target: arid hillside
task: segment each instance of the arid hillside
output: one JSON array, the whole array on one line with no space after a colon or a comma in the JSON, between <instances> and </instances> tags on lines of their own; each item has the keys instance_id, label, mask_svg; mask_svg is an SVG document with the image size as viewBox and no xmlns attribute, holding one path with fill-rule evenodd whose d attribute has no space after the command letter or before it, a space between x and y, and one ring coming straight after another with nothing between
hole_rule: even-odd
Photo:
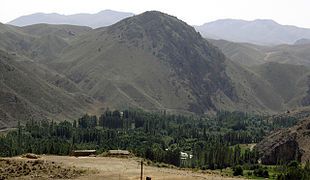
<instances>
[{"instance_id":1,"label":"arid hillside","mask_svg":"<svg viewBox=\"0 0 310 180\"><path fill-rule=\"evenodd\" d=\"M279 130L271 134L258 144L256 146L257 150L260 152L261 156L262 163L267 164L275 164L283 162L288 162L292 160L296 160L300 161L304 163L310 160L310 118L308 117L303 120L296 125L290 128Z\"/></svg>"},{"instance_id":2,"label":"arid hillside","mask_svg":"<svg viewBox=\"0 0 310 180\"><path fill-rule=\"evenodd\" d=\"M104 108L119 109L138 108L149 111L160 111L165 110L170 113L183 114L195 114L213 113L219 110L251 112L252 113L275 113L282 112L288 109L309 105L309 68L302 65L289 64L279 61L268 63L264 61L253 62L265 56L265 51L263 47L248 44L243 46L224 42L225 48L220 47L221 42L206 40L189 25L177 18L157 11L149 11L136 16L130 17L110 26L96 29L81 26L40 24L22 27L0 24L1 73L2 93L0 110L1 114L0 128L16 126L18 120L25 121L32 119L38 120L43 119L70 120L75 119L85 113L100 113ZM290 48L286 46L273 47L274 51L285 48L292 50L289 54L296 54L296 62L304 62L301 58L307 58L307 52L300 46L295 45ZM245 67L239 62L247 62L249 58L249 64L256 67Z\"/></svg>"}]
</instances>

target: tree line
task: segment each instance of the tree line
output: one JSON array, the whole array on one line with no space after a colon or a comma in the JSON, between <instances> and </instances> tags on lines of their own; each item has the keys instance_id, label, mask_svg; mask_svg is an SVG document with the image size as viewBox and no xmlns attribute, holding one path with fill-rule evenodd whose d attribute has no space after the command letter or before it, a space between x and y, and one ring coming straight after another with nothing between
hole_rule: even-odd
<instances>
[{"instance_id":1,"label":"tree line","mask_svg":"<svg viewBox=\"0 0 310 180\"><path fill-rule=\"evenodd\" d=\"M24 125L18 124L17 130L9 132L4 136L0 136L0 156L13 156L29 152L39 154L45 154L68 155L72 150L79 149L95 149L100 153L112 149L125 149L140 157L146 158L156 162L163 162L177 166L216 169L245 164L249 163L253 164L257 163L258 155L255 150L242 150L238 144L256 143L260 141L265 135L276 127L281 127L280 121L271 123L267 121L261 116L252 115L240 112L219 112L214 116L204 116L200 117L192 116L170 115L163 113L146 112L141 110L110 111L106 110L100 117L86 114L80 118L71 122L68 121L58 122L43 120L39 121L32 120L28 121ZM193 156L184 160L180 160L180 152L185 152ZM291 123L286 120L284 126Z\"/></svg>"}]
</instances>

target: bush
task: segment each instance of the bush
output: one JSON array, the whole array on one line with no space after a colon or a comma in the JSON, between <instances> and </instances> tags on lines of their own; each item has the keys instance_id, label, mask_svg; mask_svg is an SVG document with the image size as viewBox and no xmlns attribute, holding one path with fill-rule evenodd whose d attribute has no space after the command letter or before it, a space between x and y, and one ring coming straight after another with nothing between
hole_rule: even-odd
<instances>
[{"instance_id":1,"label":"bush","mask_svg":"<svg viewBox=\"0 0 310 180\"><path fill-rule=\"evenodd\" d=\"M280 180L308 180L310 179L309 162L307 162L304 168L296 161L293 161L289 163L287 167L288 167L287 171L286 172L279 175L278 175L277 179Z\"/></svg>"},{"instance_id":2,"label":"bush","mask_svg":"<svg viewBox=\"0 0 310 180\"><path fill-rule=\"evenodd\" d=\"M233 175L235 176L239 176L239 175L243 176L243 170L242 166L238 165L234 167L233 170Z\"/></svg>"},{"instance_id":3,"label":"bush","mask_svg":"<svg viewBox=\"0 0 310 180\"><path fill-rule=\"evenodd\" d=\"M268 170L261 167L259 167L259 168L254 170L254 175L258 177L262 177L267 178L269 177L269 173Z\"/></svg>"}]
</instances>

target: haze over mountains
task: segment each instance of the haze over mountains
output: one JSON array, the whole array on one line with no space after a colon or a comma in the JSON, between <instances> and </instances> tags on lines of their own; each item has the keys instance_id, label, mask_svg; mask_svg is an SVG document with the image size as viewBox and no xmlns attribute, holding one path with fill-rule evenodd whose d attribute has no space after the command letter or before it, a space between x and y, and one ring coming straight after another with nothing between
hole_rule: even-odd
<instances>
[{"instance_id":1,"label":"haze over mountains","mask_svg":"<svg viewBox=\"0 0 310 180\"><path fill-rule=\"evenodd\" d=\"M23 16L13 20L8 23L9 24L17 26L25 26L42 23L51 24L68 24L73 25L88 26L94 28L108 26L117 22L123 19L134 15L133 13L121 12L109 10L105 10L94 14L89 14L85 13L69 15L63 15L55 13L47 14L43 13L39 13Z\"/></svg>"},{"instance_id":2,"label":"haze over mountains","mask_svg":"<svg viewBox=\"0 0 310 180\"><path fill-rule=\"evenodd\" d=\"M240 20L230 19L223 19L201 25L195 27L204 37L214 39L222 39L230 41L239 42L244 42L263 45L291 44L295 43L298 40L304 38L310 38L310 29L295 27L297 26L282 25L272 20L267 20L259 19L251 21Z\"/></svg>"},{"instance_id":3,"label":"haze over mountains","mask_svg":"<svg viewBox=\"0 0 310 180\"><path fill-rule=\"evenodd\" d=\"M231 19L223 19L206 23L200 26L194 26L196 30L200 32L203 37L213 39L221 39L236 42L242 42L263 45L276 45L283 44L306 43L308 38L310 40L310 29L287 25L282 25L272 20L264 19L259 19L250 21ZM94 28L109 26L125 18L133 16L133 13L121 12L109 10L105 10L95 14L89 14L85 13L69 15L62 15L55 13L49 14L39 13L23 16L8 22L8 24L19 26L24 26L42 23L53 24L67 24L83 26L88 26Z\"/></svg>"},{"instance_id":4,"label":"haze over mountains","mask_svg":"<svg viewBox=\"0 0 310 180\"><path fill-rule=\"evenodd\" d=\"M93 113L102 112L102 108L122 109L130 107L153 111L164 110L176 113L208 113L220 110L253 112L260 113L273 113L310 104L308 52L308 45L300 45L268 47L211 40L206 40L190 26L184 22L172 16L156 11L150 11L142 14L128 18L110 26L94 29L84 26L40 24L22 27L0 24L1 74L0 78L1 88L0 102L1 106L1 128L15 126L18 119L45 118L61 119L66 118L71 119L79 117L83 113L89 112ZM280 55L292 54L285 61Z\"/></svg>"}]
</instances>

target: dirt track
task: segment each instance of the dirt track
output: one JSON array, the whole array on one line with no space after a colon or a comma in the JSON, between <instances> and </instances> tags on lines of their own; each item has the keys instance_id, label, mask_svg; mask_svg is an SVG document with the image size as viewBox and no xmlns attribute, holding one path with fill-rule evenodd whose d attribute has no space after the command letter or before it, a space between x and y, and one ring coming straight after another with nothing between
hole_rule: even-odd
<instances>
[{"instance_id":1,"label":"dirt track","mask_svg":"<svg viewBox=\"0 0 310 180\"><path fill-rule=\"evenodd\" d=\"M130 158L130 159L117 158L105 157L83 157L75 158L77 157L59 156L44 156L41 158L51 161L59 162L69 166L75 166L78 168L88 168L92 170L95 168L97 173L90 174L79 177L78 179L83 180L89 179L100 180L104 179L111 180L138 180L140 177L140 165L137 159ZM152 177L152 180L173 180L177 179L184 180L211 179L209 180L232 179L241 179L239 178L235 178L223 177L219 175L216 175L204 173L197 173L189 171L167 168L159 168L151 166L144 166L144 180L146 176Z\"/></svg>"}]
</instances>

